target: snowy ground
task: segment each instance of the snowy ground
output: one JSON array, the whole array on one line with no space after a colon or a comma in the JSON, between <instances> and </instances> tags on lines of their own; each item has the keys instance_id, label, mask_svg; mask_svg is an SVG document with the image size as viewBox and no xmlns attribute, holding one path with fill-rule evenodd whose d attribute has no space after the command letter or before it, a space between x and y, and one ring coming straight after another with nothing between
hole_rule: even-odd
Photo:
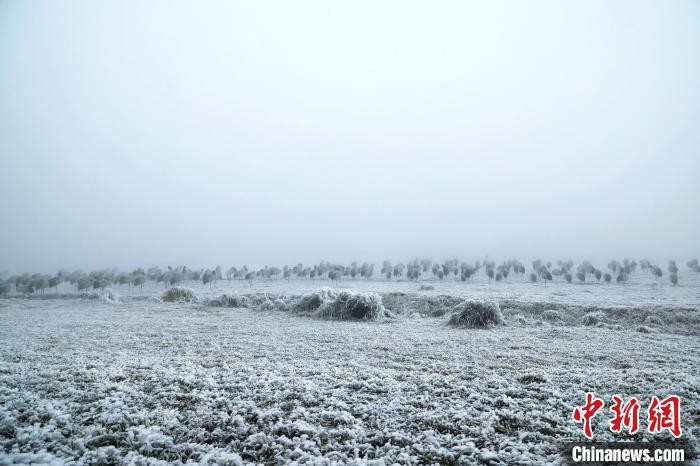
<instances>
[{"instance_id":1,"label":"snowy ground","mask_svg":"<svg viewBox=\"0 0 700 466\"><path fill-rule=\"evenodd\" d=\"M0 299L0 464L16 462L169 464L188 461L214 464L312 462L322 463L437 464L544 464L558 461L562 442L581 438L581 427L570 419L573 406L582 402L585 391L593 391L607 402L614 393L647 401L651 395L681 395L684 434L697 448L700 435L700 326L694 288L678 310L673 299L628 301L628 309L604 308L604 326L582 326L581 319L591 306L562 304L566 299L521 302L501 295L507 325L490 330L453 329L446 325L446 317L423 317L409 308L442 291L385 297L385 303L403 308L404 314L387 322L350 322L318 320L286 312L222 308L127 299L120 302L78 299ZM606 413L597 416L596 439L628 439L609 434ZM416 290L417 284L411 282L404 291ZM588 294L577 290L575 301ZM543 313L551 307L559 315Z\"/></svg>"}]
</instances>

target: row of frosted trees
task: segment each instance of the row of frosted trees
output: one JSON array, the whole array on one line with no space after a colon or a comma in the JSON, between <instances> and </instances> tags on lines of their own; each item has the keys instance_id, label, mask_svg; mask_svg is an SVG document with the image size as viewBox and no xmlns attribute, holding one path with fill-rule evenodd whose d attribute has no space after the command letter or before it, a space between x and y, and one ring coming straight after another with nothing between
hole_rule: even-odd
<instances>
[{"instance_id":1,"label":"row of frosted trees","mask_svg":"<svg viewBox=\"0 0 700 466\"><path fill-rule=\"evenodd\" d=\"M354 262L349 265L333 264L327 261L323 261L318 264L306 267L301 263L291 266L286 265L281 268L266 266L257 270L250 269L245 265L239 268L231 267L225 271L219 266L209 269L191 269L186 266L161 268L153 267L146 270L138 268L130 272L121 272L116 269L97 270L86 273L80 270L72 271L62 270L55 274L27 274L7 276L0 276L0 294L6 294L14 290L20 293L44 293L47 289L57 291L61 284L68 283L78 291L104 289L108 287L121 285L142 288L147 281L169 286L200 282L213 286L220 280L243 280L249 282L255 280L300 279L340 281L346 279L369 279L375 276L375 264ZM563 281L568 282L626 283L636 272L649 273L657 280L664 275L663 269L647 260L637 262L626 259L620 262L614 260L609 262L606 269L595 268L588 260L576 265L570 260L553 262L533 261L529 270L518 260L510 260L497 264L489 258L471 263L452 259L440 263L425 259L417 259L404 263L393 264L389 261L383 261L379 275L389 280L407 279L412 280L426 279L467 281L480 274L499 283L513 276L535 282ZM679 267L672 259L665 268L673 285L678 285ZM700 266L696 258L686 263L687 268L696 274L700 273Z\"/></svg>"}]
</instances>

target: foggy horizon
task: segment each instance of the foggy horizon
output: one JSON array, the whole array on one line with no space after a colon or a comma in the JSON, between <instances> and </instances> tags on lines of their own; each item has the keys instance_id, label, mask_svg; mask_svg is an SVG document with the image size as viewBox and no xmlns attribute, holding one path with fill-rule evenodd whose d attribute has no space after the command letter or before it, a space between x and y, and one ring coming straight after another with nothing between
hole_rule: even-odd
<instances>
[{"instance_id":1,"label":"foggy horizon","mask_svg":"<svg viewBox=\"0 0 700 466\"><path fill-rule=\"evenodd\" d=\"M165 9L158 3L76 1L65 3L0 2L0 196L5 200L0 231L0 272L53 272L63 267L89 269L187 265L191 267L289 265L304 263L428 259L567 260L602 262L622 258L685 261L699 256L700 142L700 4L696 2L481 2L432 4L411 2L308 3L301 9L287 3L172 2Z\"/></svg>"}]
</instances>

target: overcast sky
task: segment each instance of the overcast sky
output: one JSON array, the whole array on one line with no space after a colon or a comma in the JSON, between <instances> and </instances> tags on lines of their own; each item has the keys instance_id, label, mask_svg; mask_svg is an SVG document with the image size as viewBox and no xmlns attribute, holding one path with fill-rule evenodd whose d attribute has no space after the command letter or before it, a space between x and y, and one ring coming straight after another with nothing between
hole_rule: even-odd
<instances>
[{"instance_id":1,"label":"overcast sky","mask_svg":"<svg viewBox=\"0 0 700 466\"><path fill-rule=\"evenodd\" d=\"M0 1L0 271L53 271L60 267L128 267L187 263L191 266L274 265L297 262L433 258L566 258L602 260L625 257L687 260L700 252L700 1L465 2L311 1L298 2Z\"/></svg>"}]
</instances>

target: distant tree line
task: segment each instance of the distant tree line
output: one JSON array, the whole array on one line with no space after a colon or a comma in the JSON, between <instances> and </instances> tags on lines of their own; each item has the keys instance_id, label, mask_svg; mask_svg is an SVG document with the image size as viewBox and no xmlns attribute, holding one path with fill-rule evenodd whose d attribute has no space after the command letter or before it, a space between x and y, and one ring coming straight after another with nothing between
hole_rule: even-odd
<instances>
[{"instance_id":1,"label":"distant tree line","mask_svg":"<svg viewBox=\"0 0 700 466\"><path fill-rule=\"evenodd\" d=\"M14 291L18 293L44 293L48 290L58 291L58 287L65 282L79 292L89 290L102 290L111 286L143 287L146 282L161 284L165 287L197 282L214 287L220 280L234 281L275 280L279 279L326 280L337 282L347 279L370 279L375 277L375 264L354 262L349 265L334 264L328 261L322 261L317 265L305 266L301 263L291 266L285 265L281 268L267 265L257 270L251 269L246 266L229 268L224 272L220 265L210 269L191 269L184 265L165 269L153 267L146 270L138 268L130 272L121 272L116 268L91 271L87 273L80 270L70 271L63 269L55 274L25 274L0 276L0 295ZM499 263L486 259L470 263L453 259L435 263L428 259L415 259L406 263L396 263L386 260L381 263L380 276L388 280L406 279L415 281L425 279L470 281L474 277L481 274L490 281L501 282L513 276L535 283L557 281L586 283L588 282L625 284L636 272L649 273L656 280L662 278L664 273L661 267L646 260L636 261L625 259L621 261L611 260L605 270L598 269L587 260L575 265L572 260L558 260L555 264L538 259L532 262L530 271L518 260L510 260ZM674 286L679 284L679 266L671 259L666 267L670 281ZM700 273L700 264L696 258L686 262L687 269L696 274Z\"/></svg>"}]
</instances>

